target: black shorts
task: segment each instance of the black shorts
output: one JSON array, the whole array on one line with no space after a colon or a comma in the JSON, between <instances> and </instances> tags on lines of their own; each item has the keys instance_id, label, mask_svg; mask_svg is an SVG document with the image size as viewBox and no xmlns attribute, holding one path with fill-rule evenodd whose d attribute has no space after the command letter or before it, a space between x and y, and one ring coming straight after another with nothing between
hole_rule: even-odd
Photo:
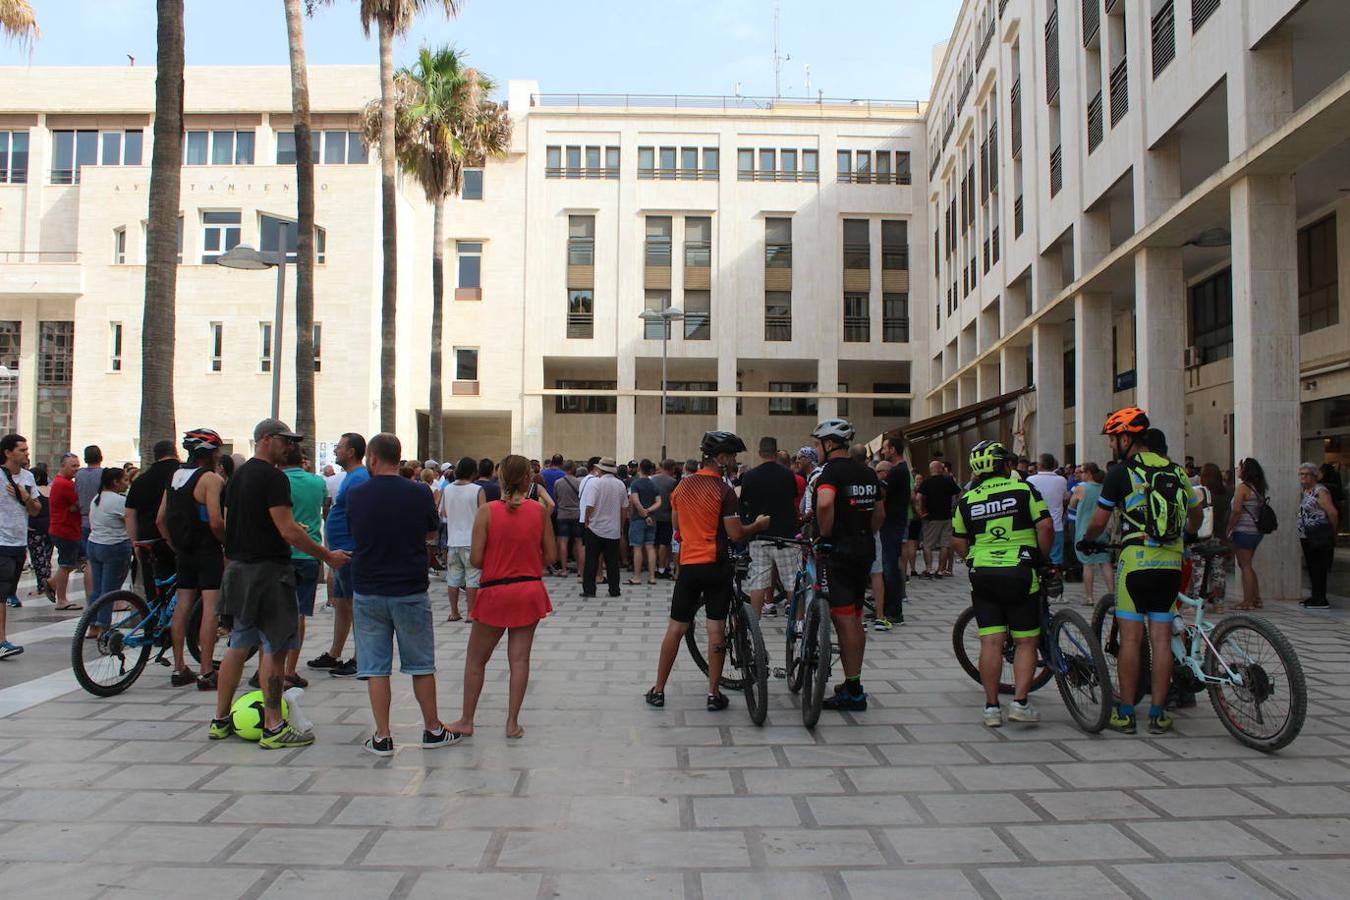
<instances>
[{"instance_id":1,"label":"black shorts","mask_svg":"<svg viewBox=\"0 0 1350 900\"><path fill-rule=\"evenodd\" d=\"M213 543L183 551L177 558L177 588L185 590L212 591L221 589L224 568L224 558L220 545Z\"/></svg>"},{"instance_id":2,"label":"black shorts","mask_svg":"<svg viewBox=\"0 0 1350 900\"><path fill-rule=\"evenodd\" d=\"M669 521L658 521L656 523L656 528L655 545L668 547L672 544L673 532L672 523Z\"/></svg>"},{"instance_id":3,"label":"black shorts","mask_svg":"<svg viewBox=\"0 0 1350 900\"><path fill-rule=\"evenodd\" d=\"M717 621L725 620L730 607L731 593L731 572L728 562L681 565L673 590L670 619L685 624L692 622L700 606L706 606L706 618Z\"/></svg>"},{"instance_id":4,"label":"black shorts","mask_svg":"<svg viewBox=\"0 0 1350 900\"><path fill-rule=\"evenodd\" d=\"M1040 613L1037 596L1031 589L1033 574L1031 567L1015 566L1003 568L971 569L970 576L972 599L981 636L1011 631L1013 637L1035 637L1040 635Z\"/></svg>"},{"instance_id":5,"label":"black shorts","mask_svg":"<svg viewBox=\"0 0 1350 900\"><path fill-rule=\"evenodd\" d=\"M25 561L26 547L5 547L0 549L0 603L6 598L16 594L23 566Z\"/></svg>"},{"instance_id":6,"label":"black shorts","mask_svg":"<svg viewBox=\"0 0 1350 900\"><path fill-rule=\"evenodd\" d=\"M874 546L869 546L866 552L860 549L850 551L837 546L829 553L820 553L817 564L818 583L833 613L842 613L851 610L861 616L875 554Z\"/></svg>"}]
</instances>

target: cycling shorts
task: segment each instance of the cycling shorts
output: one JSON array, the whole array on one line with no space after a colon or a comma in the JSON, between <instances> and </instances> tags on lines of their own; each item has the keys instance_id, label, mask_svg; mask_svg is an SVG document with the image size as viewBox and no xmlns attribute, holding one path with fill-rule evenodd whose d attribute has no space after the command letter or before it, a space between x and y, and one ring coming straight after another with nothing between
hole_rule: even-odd
<instances>
[{"instance_id":1,"label":"cycling shorts","mask_svg":"<svg viewBox=\"0 0 1350 900\"><path fill-rule=\"evenodd\" d=\"M870 582L872 554L855 551L847 551L836 546L833 551L820 553L818 558L817 573L819 589L828 601L832 614L839 615L851 612L859 617L863 614L865 596Z\"/></svg>"},{"instance_id":2,"label":"cycling shorts","mask_svg":"<svg viewBox=\"0 0 1350 900\"><path fill-rule=\"evenodd\" d=\"M1034 571L1028 566L974 568L970 572L972 599L980 636L1011 632L1013 638L1038 637L1041 633L1038 595L1033 591Z\"/></svg>"},{"instance_id":3,"label":"cycling shorts","mask_svg":"<svg viewBox=\"0 0 1350 900\"><path fill-rule=\"evenodd\" d=\"M706 605L706 618L715 621L725 621L729 610L731 599L731 568L727 562L681 565L673 589L670 618L674 621L686 624L691 623L700 607Z\"/></svg>"},{"instance_id":4,"label":"cycling shorts","mask_svg":"<svg viewBox=\"0 0 1350 900\"><path fill-rule=\"evenodd\" d=\"M1116 616L1122 620L1171 622L1174 617L1174 606L1182 585L1182 555L1164 548L1140 546L1122 550L1117 568L1116 599Z\"/></svg>"},{"instance_id":5,"label":"cycling shorts","mask_svg":"<svg viewBox=\"0 0 1350 900\"><path fill-rule=\"evenodd\" d=\"M209 541L201 545L182 552L177 559L177 587L182 590L205 591L220 590L224 571L224 559L221 545L214 541Z\"/></svg>"}]
</instances>

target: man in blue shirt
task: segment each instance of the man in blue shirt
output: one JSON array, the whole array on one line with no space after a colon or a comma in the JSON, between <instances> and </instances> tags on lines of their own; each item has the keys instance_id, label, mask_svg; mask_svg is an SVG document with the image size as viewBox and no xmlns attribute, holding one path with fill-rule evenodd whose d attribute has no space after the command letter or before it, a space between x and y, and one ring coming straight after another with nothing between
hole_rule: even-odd
<instances>
[{"instance_id":1,"label":"man in blue shirt","mask_svg":"<svg viewBox=\"0 0 1350 900\"><path fill-rule=\"evenodd\" d=\"M368 481L371 475L362 463L366 452L366 440L358 433L344 433L335 448L335 461L346 473L326 521L327 543L330 549L352 551L356 547L348 526L347 497L351 489ZM357 661L355 655L344 663L341 656L352 625L352 605L354 595L350 569L339 569L332 572L329 597L335 613L332 644L329 651L308 662L308 668L327 670L335 677L355 677L357 673Z\"/></svg>"}]
</instances>

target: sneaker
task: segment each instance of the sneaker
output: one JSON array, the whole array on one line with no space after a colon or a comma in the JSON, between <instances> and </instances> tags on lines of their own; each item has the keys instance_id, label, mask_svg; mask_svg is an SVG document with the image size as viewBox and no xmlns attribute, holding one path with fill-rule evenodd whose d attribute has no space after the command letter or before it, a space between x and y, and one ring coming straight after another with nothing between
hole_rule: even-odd
<instances>
[{"instance_id":1,"label":"sneaker","mask_svg":"<svg viewBox=\"0 0 1350 900\"><path fill-rule=\"evenodd\" d=\"M255 689L260 689L260 671L256 671L247 682L249 686Z\"/></svg>"},{"instance_id":2,"label":"sneaker","mask_svg":"<svg viewBox=\"0 0 1350 900\"><path fill-rule=\"evenodd\" d=\"M651 706L659 708L664 707L665 700L663 692L658 691L653 687L646 693L645 698L647 704Z\"/></svg>"},{"instance_id":3,"label":"sneaker","mask_svg":"<svg viewBox=\"0 0 1350 900\"><path fill-rule=\"evenodd\" d=\"M222 719L212 719L209 726L208 736L210 740L221 740L230 737L234 732L232 720L229 716Z\"/></svg>"},{"instance_id":4,"label":"sneaker","mask_svg":"<svg viewBox=\"0 0 1350 900\"><path fill-rule=\"evenodd\" d=\"M763 607L762 614L766 617L777 617L779 614L779 609L776 603L766 603Z\"/></svg>"},{"instance_id":5,"label":"sneaker","mask_svg":"<svg viewBox=\"0 0 1350 900\"><path fill-rule=\"evenodd\" d=\"M301 732L294 728L289 722L283 721L280 727L274 732L265 729L258 745L263 749L288 749L309 746L315 742L315 735L311 732ZM386 738L391 744L390 753L392 753L392 739Z\"/></svg>"},{"instance_id":6,"label":"sneaker","mask_svg":"<svg viewBox=\"0 0 1350 900\"><path fill-rule=\"evenodd\" d=\"M889 632L893 628L891 621L884 617L877 617L873 623L873 630L879 632Z\"/></svg>"},{"instance_id":7,"label":"sneaker","mask_svg":"<svg viewBox=\"0 0 1350 900\"><path fill-rule=\"evenodd\" d=\"M825 699L822 704L822 709L838 711L865 711L867 707L867 694L861 690L856 694L852 693L845 685L842 690L837 690L833 696Z\"/></svg>"},{"instance_id":8,"label":"sneaker","mask_svg":"<svg viewBox=\"0 0 1350 900\"><path fill-rule=\"evenodd\" d=\"M1136 734L1137 728L1135 714L1123 715L1117 706L1113 711L1108 723L1108 726L1113 730L1120 733L1131 735Z\"/></svg>"},{"instance_id":9,"label":"sneaker","mask_svg":"<svg viewBox=\"0 0 1350 900\"><path fill-rule=\"evenodd\" d=\"M394 755L395 751L394 744L392 740L392 736L387 736L383 738L377 738L373 736L365 741L363 746L366 751L374 755L382 757L386 757Z\"/></svg>"},{"instance_id":10,"label":"sneaker","mask_svg":"<svg viewBox=\"0 0 1350 900\"><path fill-rule=\"evenodd\" d=\"M1015 700L1011 703L1008 717L1009 721L1019 722L1033 724L1039 723L1040 719L1040 715L1038 711L1032 707L1029 701L1020 702Z\"/></svg>"},{"instance_id":11,"label":"sneaker","mask_svg":"<svg viewBox=\"0 0 1350 900\"><path fill-rule=\"evenodd\" d=\"M1306 609L1321 610L1329 609L1330 605L1328 601L1324 600L1320 602L1315 602L1310 599L1306 600L1300 601L1300 606Z\"/></svg>"},{"instance_id":12,"label":"sneaker","mask_svg":"<svg viewBox=\"0 0 1350 900\"><path fill-rule=\"evenodd\" d=\"M205 675L198 677L196 683L199 691L213 691L217 690L217 675L215 669L213 671Z\"/></svg>"},{"instance_id":13,"label":"sneaker","mask_svg":"<svg viewBox=\"0 0 1350 900\"><path fill-rule=\"evenodd\" d=\"M307 667L313 669L323 669L330 670L342 665L342 660L336 658L325 652L318 657L307 662Z\"/></svg>"},{"instance_id":14,"label":"sneaker","mask_svg":"<svg viewBox=\"0 0 1350 900\"><path fill-rule=\"evenodd\" d=\"M451 746L460 742L464 739L464 734L453 732L442 726L438 734L423 729L421 745L423 749L431 749Z\"/></svg>"},{"instance_id":15,"label":"sneaker","mask_svg":"<svg viewBox=\"0 0 1350 900\"><path fill-rule=\"evenodd\" d=\"M188 670L180 670L172 672L171 679L171 685L175 687L180 687L195 684L198 680L196 674Z\"/></svg>"},{"instance_id":16,"label":"sneaker","mask_svg":"<svg viewBox=\"0 0 1350 900\"><path fill-rule=\"evenodd\" d=\"M23 646L14 644L8 641L0 642L0 659L4 659L22 654L24 650Z\"/></svg>"},{"instance_id":17,"label":"sneaker","mask_svg":"<svg viewBox=\"0 0 1350 900\"><path fill-rule=\"evenodd\" d=\"M6 603L13 608L22 608L22 603L17 596L12 596L7 598Z\"/></svg>"},{"instance_id":18,"label":"sneaker","mask_svg":"<svg viewBox=\"0 0 1350 900\"><path fill-rule=\"evenodd\" d=\"M983 710L983 723L986 727L995 728L1001 727L1003 720L1002 711L1000 706L985 706Z\"/></svg>"},{"instance_id":19,"label":"sneaker","mask_svg":"<svg viewBox=\"0 0 1350 900\"><path fill-rule=\"evenodd\" d=\"M357 674L357 660L355 656L350 659L331 669L329 673L331 677L348 678L354 678Z\"/></svg>"},{"instance_id":20,"label":"sneaker","mask_svg":"<svg viewBox=\"0 0 1350 900\"><path fill-rule=\"evenodd\" d=\"M1155 716L1149 716L1148 732L1153 735L1160 735L1165 734L1171 731L1174 720L1164 712Z\"/></svg>"},{"instance_id":21,"label":"sneaker","mask_svg":"<svg viewBox=\"0 0 1350 900\"><path fill-rule=\"evenodd\" d=\"M288 689L293 687L308 688L309 684L308 680L296 673L284 676L284 689Z\"/></svg>"},{"instance_id":22,"label":"sneaker","mask_svg":"<svg viewBox=\"0 0 1350 900\"><path fill-rule=\"evenodd\" d=\"M729 705L730 701L724 694L719 693L717 694L710 694L707 696L706 707L707 711L721 711L726 709Z\"/></svg>"}]
</instances>

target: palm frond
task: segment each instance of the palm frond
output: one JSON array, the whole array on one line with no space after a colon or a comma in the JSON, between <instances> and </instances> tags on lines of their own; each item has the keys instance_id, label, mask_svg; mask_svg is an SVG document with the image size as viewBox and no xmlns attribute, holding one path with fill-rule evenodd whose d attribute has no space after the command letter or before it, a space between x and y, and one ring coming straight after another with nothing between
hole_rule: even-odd
<instances>
[{"instance_id":1,"label":"palm frond","mask_svg":"<svg viewBox=\"0 0 1350 900\"><path fill-rule=\"evenodd\" d=\"M0 0L0 32L5 38L16 41L21 48L30 50L41 34L34 10L28 0Z\"/></svg>"}]
</instances>

